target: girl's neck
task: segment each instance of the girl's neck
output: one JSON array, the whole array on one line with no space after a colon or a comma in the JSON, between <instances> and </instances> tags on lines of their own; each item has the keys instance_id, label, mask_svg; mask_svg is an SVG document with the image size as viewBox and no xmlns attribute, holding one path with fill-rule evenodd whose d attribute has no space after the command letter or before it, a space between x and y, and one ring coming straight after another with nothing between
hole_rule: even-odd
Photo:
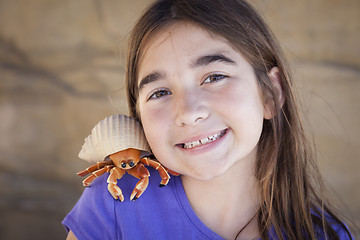
<instances>
[{"instance_id":1,"label":"girl's neck","mask_svg":"<svg viewBox=\"0 0 360 240\"><path fill-rule=\"evenodd\" d=\"M251 220L257 211L259 206L258 199L258 190L257 181L252 170L254 161L238 161L235 165L222 175L209 180L203 181L186 176L182 176L184 188L192 208L203 223L221 236L227 239L234 239L241 228ZM239 235L238 239L250 239L258 236L257 224L256 217Z\"/></svg>"}]
</instances>

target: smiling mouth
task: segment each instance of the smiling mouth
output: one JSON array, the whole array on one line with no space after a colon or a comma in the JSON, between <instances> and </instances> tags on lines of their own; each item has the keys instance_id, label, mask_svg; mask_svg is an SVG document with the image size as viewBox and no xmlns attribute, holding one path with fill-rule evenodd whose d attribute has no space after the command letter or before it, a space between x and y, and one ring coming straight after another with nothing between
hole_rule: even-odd
<instances>
[{"instance_id":1,"label":"smiling mouth","mask_svg":"<svg viewBox=\"0 0 360 240\"><path fill-rule=\"evenodd\" d=\"M225 135L227 131L227 129L224 130L218 133L211 136L209 136L200 140L185 143L177 144L175 145L185 149L190 149L202 146L203 145L205 145L215 141L219 139Z\"/></svg>"}]
</instances>

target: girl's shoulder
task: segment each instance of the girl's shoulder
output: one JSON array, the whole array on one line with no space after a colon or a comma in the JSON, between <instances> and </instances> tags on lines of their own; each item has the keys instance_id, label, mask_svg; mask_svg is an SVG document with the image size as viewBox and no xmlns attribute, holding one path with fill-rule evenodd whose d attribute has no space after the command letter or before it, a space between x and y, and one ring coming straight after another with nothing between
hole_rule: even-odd
<instances>
[{"instance_id":1,"label":"girl's shoulder","mask_svg":"<svg viewBox=\"0 0 360 240\"><path fill-rule=\"evenodd\" d=\"M74 207L64 219L62 223L67 230L72 230L77 238L90 239L96 239L96 236L106 239L116 239L117 231L115 230L119 227L131 228L131 226L138 226L138 223L144 214L154 218L153 210L162 207L167 207L162 199L173 195L171 185L160 188L159 186L161 179L158 173L150 168L148 168L150 172L149 185L140 198L135 201L130 201L130 196L139 179L127 174L118 180L118 184L125 198L123 202L114 199L107 189L107 178L109 174L104 174L94 180L90 186L85 188L80 198ZM128 224L132 222L133 224Z\"/></svg>"}]
</instances>

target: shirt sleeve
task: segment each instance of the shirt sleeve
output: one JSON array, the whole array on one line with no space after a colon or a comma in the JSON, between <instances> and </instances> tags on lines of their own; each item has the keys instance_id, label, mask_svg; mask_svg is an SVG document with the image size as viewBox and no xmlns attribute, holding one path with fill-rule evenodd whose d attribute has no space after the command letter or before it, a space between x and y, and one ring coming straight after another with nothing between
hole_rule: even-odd
<instances>
[{"instance_id":1,"label":"shirt sleeve","mask_svg":"<svg viewBox=\"0 0 360 240\"><path fill-rule=\"evenodd\" d=\"M114 200L108 192L107 187L106 178L108 174L104 174L103 176L99 177L88 187L84 191L82 195L74 207L64 219L62 223L68 231L72 231L78 240L89 239L116 239L116 229L114 205Z\"/></svg>"}]
</instances>

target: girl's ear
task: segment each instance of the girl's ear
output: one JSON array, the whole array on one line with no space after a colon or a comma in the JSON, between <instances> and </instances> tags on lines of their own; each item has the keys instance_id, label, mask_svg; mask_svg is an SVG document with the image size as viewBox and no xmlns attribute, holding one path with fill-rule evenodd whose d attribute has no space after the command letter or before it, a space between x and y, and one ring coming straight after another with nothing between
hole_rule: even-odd
<instances>
[{"instance_id":1,"label":"girl's ear","mask_svg":"<svg viewBox=\"0 0 360 240\"><path fill-rule=\"evenodd\" d=\"M279 105L279 108L282 108L284 104L285 100L281 84L281 76L278 67L274 67L268 72L268 76L274 88L274 93L275 93L274 97L276 97ZM264 118L268 120L273 118L276 113L275 104L273 97L269 98L268 96L265 101L264 110Z\"/></svg>"}]
</instances>

